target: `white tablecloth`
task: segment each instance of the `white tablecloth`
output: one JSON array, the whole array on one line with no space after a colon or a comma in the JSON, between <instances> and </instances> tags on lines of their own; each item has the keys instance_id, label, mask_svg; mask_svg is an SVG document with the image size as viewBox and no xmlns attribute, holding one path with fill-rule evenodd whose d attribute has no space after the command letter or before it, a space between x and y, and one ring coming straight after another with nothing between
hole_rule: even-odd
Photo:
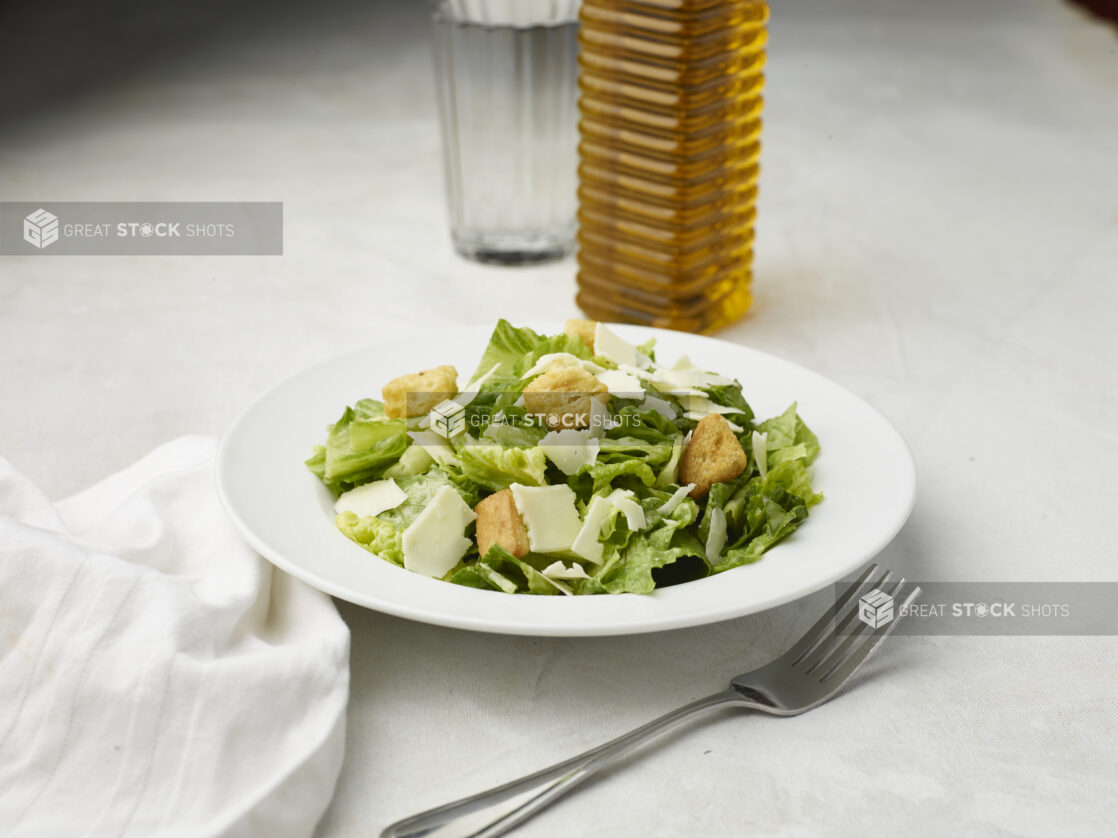
<instances>
[{"instance_id":1,"label":"white tablecloth","mask_svg":"<svg viewBox=\"0 0 1118 838\"><path fill-rule=\"evenodd\" d=\"M1057 1L779 0L772 23L754 311L722 336L815 367L865 397L893 420L914 448L920 476L918 509L881 560L921 580L1114 580L1118 421L1118 35ZM201 49L174 54L140 74L0 134L0 195L6 200L284 200L286 244L284 257L0 258L0 452L55 497L65 496L182 433L220 433L253 395L299 368L363 344L456 324L573 316L573 262L523 270L486 269L455 258L446 238L423 3L319 5L302 20L264 17ZM523 836L978 834L1112 834L1118 811L1115 638L898 638L849 695L795 720L723 715L685 731L525 825ZM812 600L730 623L647 636L593 640L523 639L449 631L339 605L353 632L347 753L335 801L317 830L320 838L373 834L391 820L508 779L589 746L721 686L728 676L773 656L811 619Z\"/></svg>"}]
</instances>

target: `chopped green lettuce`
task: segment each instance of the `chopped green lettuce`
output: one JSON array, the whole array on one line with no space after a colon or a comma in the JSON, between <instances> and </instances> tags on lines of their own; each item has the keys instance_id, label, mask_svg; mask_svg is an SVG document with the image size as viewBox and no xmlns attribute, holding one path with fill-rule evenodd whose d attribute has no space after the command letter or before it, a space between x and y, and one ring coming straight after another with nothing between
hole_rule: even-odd
<instances>
[{"instance_id":1,"label":"chopped green lettuce","mask_svg":"<svg viewBox=\"0 0 1118 838\"><path fill-rule=\"evenodd\" d=\"M461 461L463 474L478 485L494 491L500 491L515 483L532 486L542 486L547 484L545 476L547 461L544 451L538 447L530 448L505 447L495 444L469 444L458 449L458 457Z\"/></svg>"},{"instance_id":2,"label":"chopped green lettuce","mask_svg":"<svg viewBox=\"0 0 1118 838\"><path fill-rule=\"evenodd\" d=\"M324 446L317 446L307 465L337 495L350 488L381 477L384 471L401 457L408 445L405 421L385 418L382 403L367 398L346 409L342 416L330 429Z\"/></svg>"},{"instance_id":3,"label":"chopped green lettuce","mask_svg":"<svg viewBox=\"0 0 1118 838\"><path fill-rule=\"evenodd\" d=\"M489 390L497 388L502 381L515 380L517 376L516 372L517 368L528 369L523 364L525 358L538 347L544 338L529 328L518 328L502 318L497 325L471 379L476 379L488 373L496 366L496 371L487 382Z\"/></svg>"},{"instance_id":4,"label":"chopped green lettuce","mask_svg":"<svg viewBox=\"0 0 1118 838\"><path fill-rule=\"evenodd\" d=\"M582 501L595 494L608 494L611 488L632 488L636 485L650 486L655 483L656 476L651 467L641 459L632 458L613 462L598 462L582 468L579 473L568 478L568 483Z\"/></svg>"},{"instance_id":5,"label":"chopped green lettuce","mask_svg":"<svg viewBox=\"0 0 1118 838\"><path fill-rule=\"evenodd\" d=\"M444 486L450 486L456 489L468 505L476 504L476 490L473 492L452 474L439 468L431 468L426 472L416 475L396 479L396 484L408 497L398 506L380 513L378 517L396 526L401 532L406 529L432 500L439 489Z\"/></svg>"},{"instance_id":6,"label":"chopped green lettuce","mask_svg":"<svg viewBox=\"0 0 1118 838\"><path fill-rule=\"evenodd\" d=\"M516 557L498 545L494 545L487 553L472 564L451 574L449 581L479 587L475 582L475 577L465 571L472 571L492 589L508 593L527 593L541 595L558 595L562 593L558 586L527 561Z\"/></svg>"},{"instance_id":7,"label":"chopped green lettuce","mask_svg":"<svg viewBox=\"0 0 1118 838\"><path fill-rule=\"evenodd\" d=\"M713 386L706 391L711 401L718 405L735 408L736 412L724 414L728 420L744 428L746 433L751 432L754 414L752 409L743 397L741 385L735 382L734 384Z\"/></svg>"},{"instance_id":8,"label":"chopped green lettuce","mask_svg":"<svg viewBox=\"0 0 1118 838\"><path fill-rule=\"evenodd\" d=\"M540 358L549 354L566 353L584 360L591 360L592 354L580 337L564 334L541 339L516 365L515 369L518 375L522 376L533 367Z\"/></svg>"},{"instance_id":9,"label":"chopped green lettuce","mask_svg":"<svg viewBox=\"0 0 1118 838\"><path fill-rule=\"evenodd\" d=\"M801 456L809 466L820 453L820 446L816 435L810 430L797 413L797 406L794 402L782 415L763 421L757 427L758 431L767 434L767 445L769 463L779 462ZM796 449L794 453L786 449Z\"/></svg>"},{"instance_id":10,"label":"chopped green lettuce","mask_svg":"<svg viewBox=\"0 0 1118 838\"><path fill-rule=\"evenodd\" d=\"M415 445L409 445L398 461L383 472L383 478L398 478L414 476L426 472L433 465L434 461L430 454L421 446Z\"/></svg>"},{"instance_id":11,"label":"chopped green lettuce","mask_svg":"<svg viewBox=\"0 0 1118 838\"><path fill-rule=\"evenodd\" d=\"M484 377L466 408L466 434L455 438L436 458L409 438L408 432L428 431L424 418L390 419L380 401L365 398L348 407L306 461L307 468L335 495L377 479L393 478L406 496L401 504L376 516L336 515L336 525L347 537L389 562L403 565L402 534L443 487L451 486L471 508L484 498L515 483L527 486L567 485L575 492L577 509L584 522L593 504L602 563L568 552L514 556L498 544L481 557L474 546L443 579L460 585L498 592L543 595L645 593L759 560L766 551L791 535L823 498L812 487L812 464L820 454L819 440L798 415L796 403L778 416L757 422L738 382L700 387L728 420L743 429L736 433L750 455L745 471L734 479L713 485L706 497L693 500L679 484L686 436L698 422L685 416L691 403L652 384L671 380L670 368L656 365L652 340L638 347L653 363L641 388L669 405L657 404L666 416L635 398L612 397L607 408L610 422L589 430L596 440L594 458L578 461L579 471L568 475L551 462L539 445L548 430L522 406L525 375L544 356L563 352L613 370L617 364L594 354L579 336L541 334L499 320L472 379ZM558 559L587 573L553 581L542 571ZM599 499L621 489L604 507ZM763 472L755 446L763 446ZM697 381L729 380L699 375Z\"/></svg>"},{"instance_id":12,"label":"chopped green lettuce","mask_svg":"<svg viewBox=\"0 0 1118 838\"><path fill-rule=\"evenodd\" d=\"M505 447L528 448L534 448L543 438L547 432L541 423L530 425L500 422L490 424L482 433L481 438Z\"/></svg>"},{"instance_id":13,"label":"chopped green lettuce","mask_svg":"<svg viewBox=\"0 0 1118 838\"><path fill-rule=\"evenodd\" d=\"M397 565L403 566L403 553L401 541L401 532L396 526L380 517L368 516L358 517L355 512L346 511L336 516L336 525L345 535L369 551Z\"/></svg>"}]
</instances>

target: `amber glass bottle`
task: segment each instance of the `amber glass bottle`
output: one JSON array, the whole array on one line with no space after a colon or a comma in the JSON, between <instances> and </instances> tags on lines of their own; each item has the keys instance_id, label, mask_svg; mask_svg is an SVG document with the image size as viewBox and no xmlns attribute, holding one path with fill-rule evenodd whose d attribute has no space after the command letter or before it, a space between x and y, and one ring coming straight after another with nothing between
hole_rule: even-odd
<instances>
[{"instance_id":1,"label":"amber glass bottle","mask_svg":"<svg viewBox=\"0 0 1118 838\"><path fill-rule=\"evenodd\" d=\"M754 0L583 0L580 22L580 93L578 305L594 319L635 322L691 331L712 331L740 317L749 308L757 186L768 5Z\"/></svg>"}]
</instances>

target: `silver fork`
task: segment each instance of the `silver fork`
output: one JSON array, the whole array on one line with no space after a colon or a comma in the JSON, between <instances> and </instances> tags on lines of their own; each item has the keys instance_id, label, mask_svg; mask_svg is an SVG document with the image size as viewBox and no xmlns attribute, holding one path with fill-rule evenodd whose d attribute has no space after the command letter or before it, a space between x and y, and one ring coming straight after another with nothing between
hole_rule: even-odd
<instances>
[{"instance_id":1,"label":"silver fork","mask_svg":"<svg viewBox=\"0 0 1118 838\"><path fill-rule=\"evenodd\" d=\"M779 716L795 716L828 701L890 634L921 590L915 586L907 593L893 620L873 629L858 617L859 600L864 592L883 589L891 574L888 570L866 585L878 568L874 563L848 588L793 647L772 662L734 678L726 690L688 704L590 751L515 781L407 818L391 825L380 834L382 838L492 838L512 829L594 774L619 760L639 745L703 711L731 704ZM898 602L905 582L902 577L887 593Z\"/></svg>"}]
</instances>

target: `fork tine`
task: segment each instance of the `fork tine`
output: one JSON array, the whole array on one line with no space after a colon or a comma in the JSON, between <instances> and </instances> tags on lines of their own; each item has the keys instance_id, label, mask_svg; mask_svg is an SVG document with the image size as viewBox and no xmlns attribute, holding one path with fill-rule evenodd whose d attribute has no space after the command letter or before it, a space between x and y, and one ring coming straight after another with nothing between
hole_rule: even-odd
<instances>
[{"instance_id":1,"label":"fork tine","mask_svg":"<svg viewBox=\"0 0 1118 838\"><path fill-rule=\"evenodd\" d=\"M836 628L828 641L818 647L818 652L808 664L804 672L808 675L823 665L825 671L829 671L848 657L852 648L873 630L858 618L858 609L854 608ZM891 597L895 598L904 586L905 579L901 578L886 593ZM853 630L848 631L846 627L857 620L857 624ZM841 638L843 639L836 645L831 641ZM880 589L883 578L875 587Z\"/></svg>"},{"instance_id":2,"label":"fork tine","mask_svg":"<svg viewBox=\"0 0 1118 838\"><path fill-rule=\"evenodd\" d=\"M812 651L820 641L825 638L825 633L834 619L862 588L870 577L879 569L877 563L871 563L859 578L839 596L833 604L790 650L783 655L781 659L790 660L793 666L798 665L808 653ZM890 571L886 570L873 586L879 586L888 579Z\"/></svg>"},{"instance_id":3,"label":"fork tine","mask_svg":"<svg viewBox=\"0 0 1118 838\"><path fill-rule=\"evenodd\" d=\"M875 630L846 660L838 662L824 673L820 679L820 683L826 682L829 689L836 689L854 674L854 673L881 644L907 614L909 606L921 594L921 589L917 586L910 592L901 605L895 618L885 625Z\"/></svg>"}]
</instances>

